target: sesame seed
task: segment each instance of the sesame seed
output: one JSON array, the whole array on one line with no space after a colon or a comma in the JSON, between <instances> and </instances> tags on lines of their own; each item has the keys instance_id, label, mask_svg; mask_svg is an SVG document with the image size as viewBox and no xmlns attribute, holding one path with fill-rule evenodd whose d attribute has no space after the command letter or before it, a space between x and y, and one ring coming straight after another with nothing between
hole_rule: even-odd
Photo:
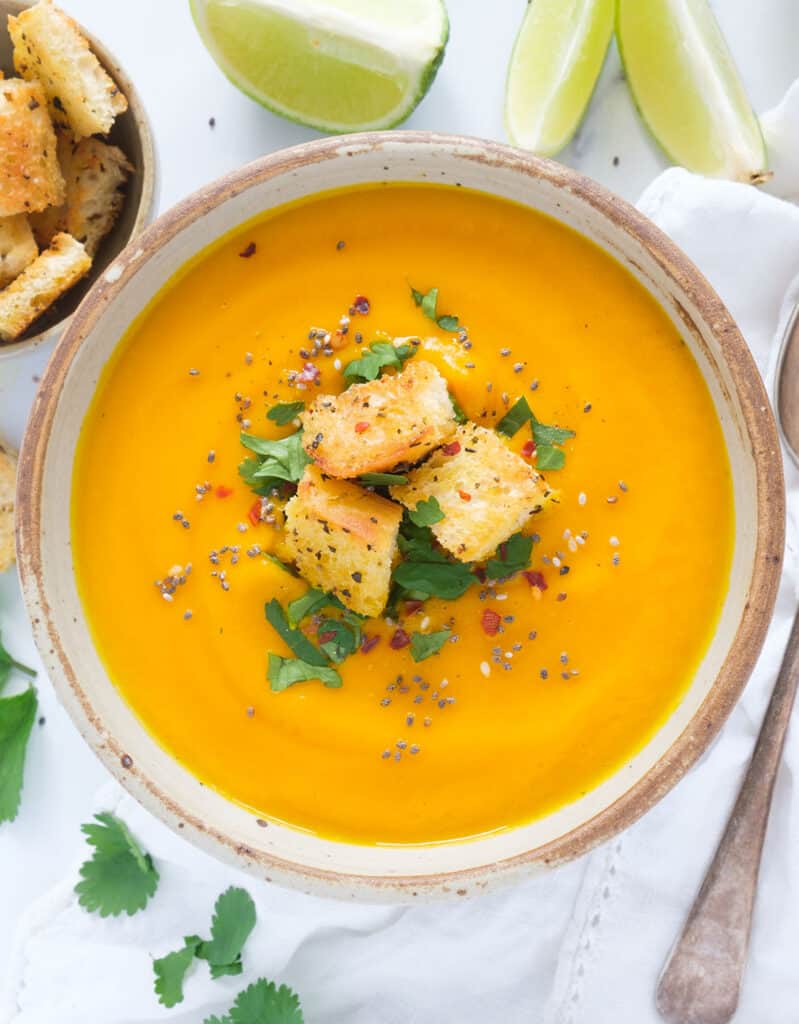
<instances>
[{"instance_id":1,"label":"sesame seed","mask_svg":"<svg viewBox=\"0 0 799 1024\"><path fill-rule=\"evenodd\" d=\"M501 349L499 354L503 357L506 357L510 355L512 349L505 347Z\"/></svg>"},{"instance_id":2,"label":"sesame seed","mask_svg":"<svg viewBox=\"0 0 799 1024\"><path fill-rule=\"evenodd\" d=\"M618 547L619 545L619 539L615 536L611 536L609 539L609 544L614 547Z\"/></svg>"},{"instance_id":3,"label":"sesame seed","mask_svg":"<svg viewBox=\"0 0 799 1024\"><path fill-rule=\"evenodd\" d=\"M513 369L514 373L520 373L524 367L524 363L518 362L513 365Z\"/></svg>"},{"instance_id":4,"label":"sesame seed","mask_svg":"<svg viewBox=\"0 0 799 1024\"><path fill-rule=\"evenodd\" d=\"M402 750L406 749L408 744L407 745L407 741L403 740L398 740L396 744L397 749Z\"/></svg>"},{"instance_id":5,"label":"sesame seed","mask_svg":"<svg viewBox=\"0 0 799 1024\"><path fill-rule=\"evenodd\" d=\"M391 699L386 697L385 697L381 699L380 704L381 706L386 707L390 705L391 703Z\"/></svg>"},{"instance_id":6,"label":"sesame seed","mask_svg":"<svg viewBox=\"0 0 799 1024\"><path fill-rule=\"evenodd\" d=\"M584 492L580 492L578 496L578 504L583 507L587 502L587 496Z\"/></svg>"},{"instance_id":7,"label":"sesame seed","mask_svg":"<svg viewBox=\"0 0 799 1024\"><path fill-rule=\"evenodd\" d=\"M592 404L589 402L584 405L584 410L583 408L584 413L586 413L590 412L592 408Z\"/></svg>"},{"instance_id":8,"label":"sesame seed","mask_svg":"<svg viewBox=\"0 0 799 1024\"><path fill-rule=\"evenodd\" d=\"M199 376L200 372L200 370L196 368L190 368L188 372L190 376Z\"/></svg>"},{"instance_id":9,"label":"sesame seed","mask_svg":"<svg viewBox=\"0 0 799 1024\"><path fill-rule=\"evenodd\" d=\"M487 678L490 676L491 669L489 663L483 660L480 665L480 670L483 676Z\"/></svg>"},{"instance_id":10,"label":"sesame seed","mask_svg":"<svg viewBox=\"0 0 799 1024\"><path fill-rule=\"evenodd\" d=\"M617 567L620 563L620 555L617 553L615 553L612 558L612 564Z\"/></svg>"},{"instance_id":11,"label":"sesame seed","mask_svg":"<svg viewBox=\"0 0 799 1024\"><path fill-rule=\"evenodd\" d=\"M568 656L566 652L561 652L560 656L560 660L563 665L567 664L569 659L568 660Z\"/></svg>"},{"instance_id":12,"label":"sesame seed","mask_svg":"<svg viewBox=\"0 0 799 1024\"><path fill-rule=\"evenodd\" d=\"M564 680L568 680L572 677L570 677L570 673L567 671L561 672L561 676Z\"/></svg>"},{"instance_id":13,"label":"sesame seed","mask_svg":"<svg viewBox=\"0 0 799 1024\"><path fill-rule=\"evenodd\" d=\"M532 641L536 639L537 637L537 631L533 630L528 633L528 639Z\"/></svg>"},{"instance_id":14,"label":"sesame seed","mask_svg":"<svg viewBox=\"0 0 799 1024\"><path fill-rule=\"evenodd\" d=\"M606 500L608 504L613 504L617 503L618 499L616 496L608 496Z\"/></svg>"},{"instance_id":15,"label":"sesame seed","mask_svg":"<svg viewBox=\"0 0 799 1024\"><path fill-rule=\"evenodd\" d=\"M341 360L339 358L335 358L333 365L336 371L340 371L342 366Z\"/></svg>"},{"instance_id":16,"label":"sesame seed","mask_svg":"<svg viewBox=\"0 0 799 1024\"><path fill-rule=\"evenodd\" d=\"M390 758L391 754L390 750L387 749L382 752L381 757L383 760Z\"/></svg>"},{"instance_id":17,"label":"sesame seed","mask_svg":"<svg viewBox=\"0 0 799 1024\"><path fill-rule=\"evenodd\" d=\"M424 717L423 723L424 727L430 727L432 724L432 719L428 717Z\"/></svg>"},{"instance_id":18,"label":"sesame seed","mask_svg":"<svg viewBox=\"0 0 799 1024\"><path fill-rule=\"evenodd\" d=\"M548 679L548 671L545 667L540 670L540 678L544 680Z\"/></svg>"},{"instance_id":19,"label":"sesame seed","mask_svg":"<svg viewBox=\"0 0 799 1024\"><path fill-rule=\"evenodd\" d=\"M415 718L414 713L408 713L406 717L406 725L410 727L414 724Z\"/></svg>"},{"instance_id":20,"label":"sesame seed","mask_svg":"<svg viewBox=\"0 0 799 1024\"><path fill-rule=\"evenodd\" d=\"M539 385L539 381L536 379L531 382L530 386L530 390L534 392L538 389Z\"/></svg>"},{"instance_id":21,"label":"sesame seed","mask_svg":"<svg viewBox=\"0 0 799 1024\"><path fill-rule=\"evenodd\" d=\"M192 614L193 614L191 610L187 610L184 612L183 619L185 620L189 620L192 618Z\"/></svg>"},{"instance_id":22,"label":"sesame seed","mask_svg":"<svg viewBox=\"0 0 799 1024\"><path fill-rule=\"evenodd\" d=\"M626 483L624 481L620 480L618 483L619 488L621 491L626 493L628 491L628 487Z\"/></svg>"},{"instance_id":23,"label":"sesame seed","mask_svg":"<svg viewBox=\"0 0 799 1024\"><path fill-rule=\"evenodd\" d=\"M250 352L246 352L244 357L245 365L251 365L253 361L253 354Z\"/></svg>"},{"instance_id":24,"label":"sesame seed","mask_svg":"<svg viewBox=\"0 0 799 1024\"><path fill-rule=\"evenodd\" d=\"M409 753L413 755L419 753L420 749L419 745L417 744L412 744L409 749Z\"/></svg>"}]
</instances>

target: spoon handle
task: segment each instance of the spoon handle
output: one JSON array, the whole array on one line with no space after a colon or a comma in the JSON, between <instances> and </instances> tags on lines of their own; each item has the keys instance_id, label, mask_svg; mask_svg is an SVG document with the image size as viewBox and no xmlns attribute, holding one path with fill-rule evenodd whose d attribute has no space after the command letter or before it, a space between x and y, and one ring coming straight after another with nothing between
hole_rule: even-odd
<instances>
[{"instance_id":1,"label":"spoon handle","mask_svg":"<svg viewBox=\"0 0 799 1024\"><path fill-rule=\"evenodd\" d=\"M657 1008L669 1024L726 1024L736 1011L747 952L760 862L774 785L799 680L799 616L797 612L777 680L767 709L752 758L722 838L683 929L668 958L657 988Z\"/></svg>"}]
</instances>

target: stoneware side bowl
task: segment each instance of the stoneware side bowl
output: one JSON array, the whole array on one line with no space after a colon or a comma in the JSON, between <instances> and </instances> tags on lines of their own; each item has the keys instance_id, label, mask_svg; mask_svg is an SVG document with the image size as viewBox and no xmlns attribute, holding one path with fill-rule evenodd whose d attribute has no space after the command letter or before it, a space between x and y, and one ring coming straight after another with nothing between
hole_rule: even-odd
<instances>
[{"instance_id":1,"label":"stoneware side bowl","mask_svg":"<svg viewBox=\"0 0 799 1024\"><path fill-rule=\"evenodd\" d=\"M151 219L156 195L157 168L152 134L144 107L131 81L117 60L102 44L83 28L79 26L99 61L114 80L128 100L128 110L117 118L108 138L109 142L121 148L136 170L127 184L125 204L113 228L103 242L86 277L54 304L15 342L0 344L0 360L54 339L63 331L81 300L106 267ZM8 15L15 16L33 4L16 0L0 0L0 68L9 78L14 76L11 39L6 28Z\"/></svg>"},{"instance_id":2,"label":"stoneware side bowl","mask_svg":"<svg viewBox=\"0 0 799 1024\"><path fill-rule=\"evenodd\" d=\"M778 440L763 385L741 335L717 296L689 260L638 212L591 181L559 165L491 142L427 133L372 133L315 142L266 157L199 191L158 220L111 264L89 293L55 351L36 398L20 462L18 554L25 598L41 653L56 688L83 735L113 774L142 804L197 845L260 876L315 893L370 900L417 900L476 893L497 882L541 870L582 854L633 822L672 788L709 745L741 693L762 644L774 604L783 550L784 493ZM73 574L69 520L71 469L81 424L101 373L126 329L170 277L213 240L272 207L334 187L386 180L459 184L519 202L550 215L588 237L623 264L662 305L693 354L709 386L722 425L732 464L737 521L732 581L715 637L680 705L642 752L594 791L540 821L466 842L416 847L371 847L332 842L272 822L265 828L253 815L202 785L158 746L120 697L102 665L85 624Z\"/></svg>"}]
</instances>

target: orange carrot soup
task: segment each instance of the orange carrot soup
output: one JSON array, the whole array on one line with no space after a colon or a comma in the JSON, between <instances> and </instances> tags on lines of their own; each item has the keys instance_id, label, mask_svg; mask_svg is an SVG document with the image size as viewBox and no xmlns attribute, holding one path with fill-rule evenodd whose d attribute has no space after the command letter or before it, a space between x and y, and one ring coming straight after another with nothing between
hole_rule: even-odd
<instances>
[{"instance_id":1,"label":"orange carrot soup","mask_svg":"<svg viewBox=\"0 0 799 1024\"><path fill-rule=\"evenodd\" d=\"M262 817L358 844L425 843L469 837L535 820L581 797L639 752L680 701L711 639L728 585L734 524L731 476L721 428L703 377L665 312L619 264L573 230L523 207L463 189L398 184L333 192L275 211L210 248L171 281L129 331L103 378L85 422L74 472L72 526L80 592L94 641L114 683L153 736L200 780Z\"/></svg>"}]
</instances>

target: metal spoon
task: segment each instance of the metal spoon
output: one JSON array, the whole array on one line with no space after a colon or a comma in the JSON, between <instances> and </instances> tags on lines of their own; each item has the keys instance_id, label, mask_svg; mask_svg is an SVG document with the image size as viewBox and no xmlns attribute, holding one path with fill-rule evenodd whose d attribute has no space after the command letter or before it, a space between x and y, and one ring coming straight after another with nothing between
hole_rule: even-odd
<instances>
[{"instance_id":1,"label":"metal spoon","mask_svg":"<svg viewBox=\"0 0 799 1024\"><path fill-rule=\"evenodd\" d=\"M726 1024L737 1010L741 982L745 967L761 857L773 791L799 679L799 615L797 611L782 663L751 760L723 835L683 929L670 953L658 985L656 999L659 1012L670 1024ZM799 467L799 307L794 309L781 343L775 386L775 402L777 418L785 447L795 464Z\"/></svg>"}]
</instances>

